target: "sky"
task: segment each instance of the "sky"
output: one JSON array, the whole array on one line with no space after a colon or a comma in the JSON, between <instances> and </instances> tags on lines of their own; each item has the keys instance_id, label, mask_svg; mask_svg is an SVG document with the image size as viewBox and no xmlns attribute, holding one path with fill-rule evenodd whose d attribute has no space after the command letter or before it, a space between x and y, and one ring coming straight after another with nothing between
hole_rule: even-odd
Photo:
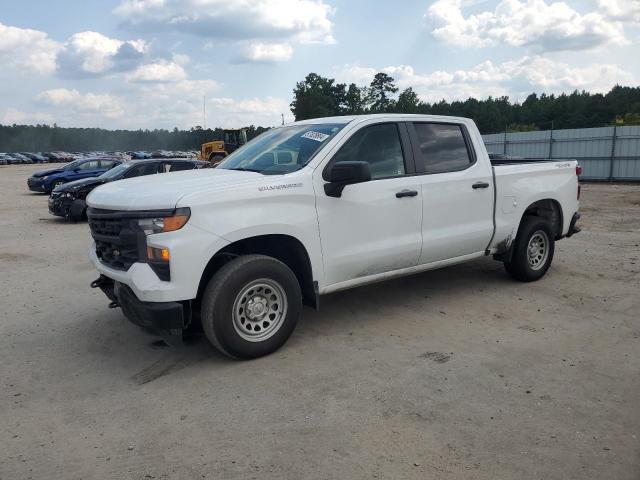
<instances>
[{"instance_id":1,"label":"sky","mask_svg":"<svg viewBox=\"0 0 640 480\"><path fill-rule=\"evenodd\" d=\"M54 124L65 126L118 129L189 128L206 123L207 127L271 126L294 120L289 106L295 84L312 72L344 82L366 85L379 70L392 75L401 89L412 87L425 102L507 95L513 101L523 101L529 93L557 93L581 90L604 93L616 84L635 86L640 85L640 0L105 0L0 0L0 124Z\"/></svg>"}]
</instances>

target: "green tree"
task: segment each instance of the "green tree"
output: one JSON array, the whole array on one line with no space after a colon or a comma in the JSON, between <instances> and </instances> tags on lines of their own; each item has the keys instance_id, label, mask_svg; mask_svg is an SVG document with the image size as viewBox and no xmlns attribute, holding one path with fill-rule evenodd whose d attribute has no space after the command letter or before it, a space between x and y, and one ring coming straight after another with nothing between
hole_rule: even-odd
<instances>
[{"instance_id":1,"label":"green tree","mask_svg":"<svg viewBox=\"0 0 640 480\"><path fill-rule=\"evenodd\" d=\"M334 85L335 80L323 77L314 73L309 73L302 82L298 82L293 90L294 98L290 105L293 114L296 120L301 120L328 116L339 115L341 98L338 94L340 89ZM344 84L340 87L344 91Z\"/></svg>"},{"instance_id":2,"label":"green tree","mask_svg":"<svg viewBox=\"0 0 640 480\"><path fill-rule=\"evenodd\" d=\"M395 102L392 97L398 90L394 83L394 78L385 73L381 72L375 75L370 85L368 93L368 101L370 105L370 109L372 113L379 113L388 112L393 109Z\"/></svg>"},{"instance_id":3,"label":"green tree","mask_svg":"<svg viewBox=\"0 0 640 480\"><path fill-rule=\"evenodd\" d=\"M346 92L344 113L353 115L357 114L361 114L365 111L366 107L366 97L367 97L365 89L358 87L355 83L351 83L348 88Z\"/></svg>"},{"instance_id":4,"label":"green tree","mask_svg":"<svg viewBox=\"0 0 640 480\"><path fill-rule=\"evenodd\" d=\"M395 111L399 113L419 113L421 109L421 103L418 96L411 87L409 87L401 92L396 103Z\"/></svg>"}]
</instances>

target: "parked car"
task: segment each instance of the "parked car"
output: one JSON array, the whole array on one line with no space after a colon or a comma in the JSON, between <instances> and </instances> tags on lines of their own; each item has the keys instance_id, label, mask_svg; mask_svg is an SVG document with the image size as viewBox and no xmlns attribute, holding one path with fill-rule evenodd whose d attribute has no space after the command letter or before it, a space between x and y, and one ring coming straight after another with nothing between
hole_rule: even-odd
<instances>
[{"instance_id":1,"label":"parked car","mask_svg":"<svg viewBox=\"0 0 640 480\"><path fill-rule=\"evenodd\" d=\"M10 153L6 154L10 163L15 164L30 164L34 162L29 158L19 153L13 152L14 153Z\"/></svg>"},{"instance_id":2,"label":"parked car","mask_svg":"<svg viewBox=\"0 0 640 480\"><path fill-rule=\"evenodd\" d=\"M49 193L55 188L65 183L80 179L98 176L117 165L121 164L123 160L111 157L96 157L76 160L56 169L38 171L28 178L27 184L30 191Z\"/></svg>"},{"instance_id":3,"label":"parked car","mask_svg":"<svg viewBox=\"0 0 640 480\"><path fill-rule=\"evenodd\" d=\"M0 165L8 165L9 163L8 158L9 158L6 153L0 153Z\"/></svg>"},{"instance_id":4,"label":"parked car","mask_svg":"<svg viewBox=\"0 0 640 480\"><path fill-rule=\"evenodd\" d=\"M442 116L385 114L307 120L269 130L226 158L216 169L115 182L94 190L87 198L89 223L94 242L90 256L101 276L91 285L103 289L114 307L120 306L127 319L142 327L180 334L198 320L213 346L233 358L251 358L272 353L286 342L298 322L303 301L318 308L320 295L390 278L412 274L492 255L514 279L527 282L541 279L552 263L555 241L578 232L579 170L576 160L522 162L493 166L476 125L470 119Z\"/></svg>"},{"instance_id":5,"label":"parked car","mask_svg":"<svg viewBox=\"0 0 640 480\"><path fill-rule=\"evenodd\" d=\"M150 153L149 153L145 151L136 151L134 152L129 152L130 155L132 159L147 159L152 158Z\"/></svg>"},{"instance_id":6,"label":"parked car","mask_svg":"<svg viewBox=\"0 0 640 480\"><path fill-rule=\"evenodd\" d=\"M23 155L29 158L35 163L48 163L48 159L42 155L37 153L26 152L22 152L22 156Z\"/></svg>"},{"instance_id":7,"label":"parked car","mask_svg":"<svg viewBox=\"0 0 640 480\"><path fill-rule=\"evenodd\" d=\"M210 162L191 160L155 159L151 160L138 160L122 163L99 176L82 179L63 184L55 188L51 193L48 203L50 214L63 217L76 221L82 219L86 213L86 197L95 188L106 183L140 176L204 168L210 168Z\"/></svg>"}]
</instances>

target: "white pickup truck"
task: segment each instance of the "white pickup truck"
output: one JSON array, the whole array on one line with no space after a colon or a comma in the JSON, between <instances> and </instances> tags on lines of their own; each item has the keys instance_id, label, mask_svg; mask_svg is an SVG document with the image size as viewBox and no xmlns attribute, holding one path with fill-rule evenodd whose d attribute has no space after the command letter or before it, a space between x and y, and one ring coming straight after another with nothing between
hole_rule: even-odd
<instances>
[{"instance_id":1,"label":"white pickup truck","mask_svg":"<svg viewBox=\"0 0 640 480\"><path fill-rule=\"evenodd\" d=\"M313 119L271 129L233 153L216 168L143 177L115 182L97 188L88 196L88 216L93 240L90 256L101 275L91 286L100 287L134 324L153 330L178 334L200 325L214 346L234 358L253 358L273 352L286 342L298 322L303 303L319 308L320 295L390 278L426 271L490 255L504 263L508 273L520 282L542 278L552 262L555 241L578 232L579 168L576 161L502 161L492 164L474 122L465 118L418 115L382 115Z\"/></svg>"}]
</instances>

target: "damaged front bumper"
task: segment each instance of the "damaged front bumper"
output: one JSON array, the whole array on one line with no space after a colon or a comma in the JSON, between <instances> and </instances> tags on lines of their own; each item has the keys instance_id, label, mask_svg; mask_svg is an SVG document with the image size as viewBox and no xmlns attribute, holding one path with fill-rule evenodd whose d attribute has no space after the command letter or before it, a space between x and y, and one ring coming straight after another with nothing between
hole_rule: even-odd
<instances>
[{"instance_id":1,"label":"damaged front bumper","mask_svg":"<svg viewBox=\"0 0 640 480\"><path fill-rule=\"evenodd\" d=\"M111 301L108 307L113 308L120 307L128 320L134 324L153 332L179 335L191 325L191 303L187 301L183 302L147 302L139 300L131 289L125 284L115 281L103 274L97 279L91 283L91 288L100 288Z\"/></svg>"}]
</instances>

